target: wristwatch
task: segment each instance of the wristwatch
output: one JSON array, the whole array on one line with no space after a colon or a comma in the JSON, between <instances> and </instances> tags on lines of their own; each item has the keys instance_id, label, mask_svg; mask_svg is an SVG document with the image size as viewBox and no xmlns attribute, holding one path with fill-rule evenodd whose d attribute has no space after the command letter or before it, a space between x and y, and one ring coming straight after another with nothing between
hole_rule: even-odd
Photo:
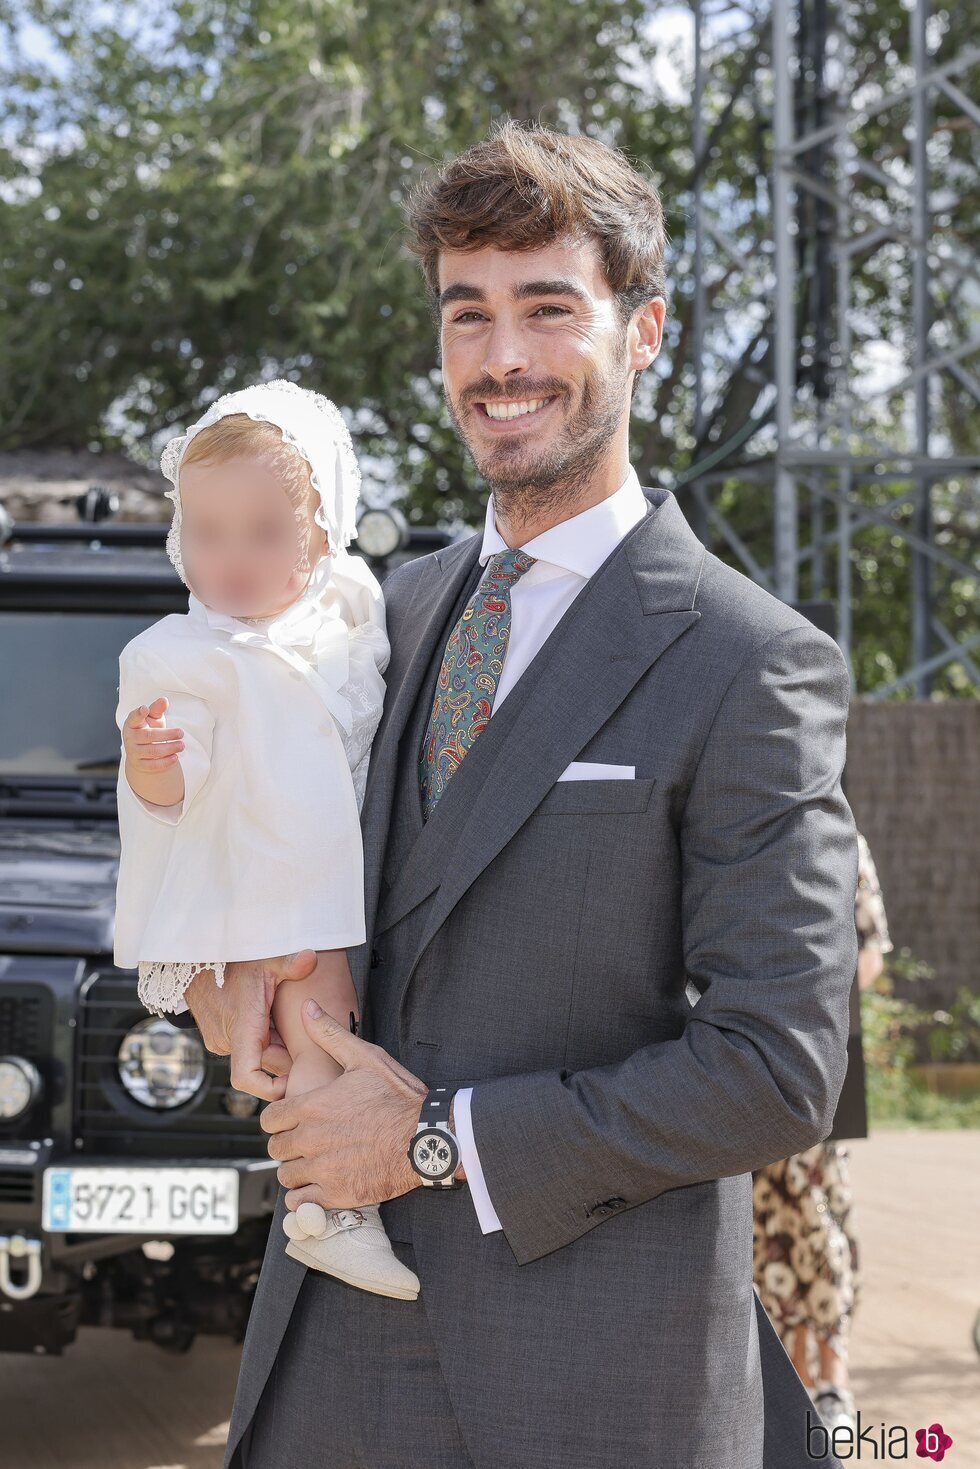
<instances>
[{"instance_id":1,"label":"wristwatch","mask_svg":"<svg viewBox=\"0 0 980 1469\"><path fill-rule=\"evenodd\" d=\"M423 1104L416 1130L408 1149L408 1157L424 1186L441 1190L462 1188L464 1181L453 1177L461 1162L459 1143L449 1126L450 1107L455 1090L445 1086L437 1086L430 1089Z\"/></svg>"}]
</instances>

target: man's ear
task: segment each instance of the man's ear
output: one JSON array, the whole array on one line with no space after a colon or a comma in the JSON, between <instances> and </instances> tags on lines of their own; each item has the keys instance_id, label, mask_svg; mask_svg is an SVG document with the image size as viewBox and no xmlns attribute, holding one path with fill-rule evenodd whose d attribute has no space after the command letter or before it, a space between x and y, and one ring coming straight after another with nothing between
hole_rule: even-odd
<instances>
[{"instance_id":1,"label":"man's ear","mask_svg":"<svg viewBox=\"0 0 980 1469\"><path fill-rule=\"evenodd\" d=\"M666 312L666 303L662 297L656 296L647 303L636 313L629 327L630 345L630 366L638 373L650 366L658 354L662 345L663 324Z\"/></svg>"}]
</instances>

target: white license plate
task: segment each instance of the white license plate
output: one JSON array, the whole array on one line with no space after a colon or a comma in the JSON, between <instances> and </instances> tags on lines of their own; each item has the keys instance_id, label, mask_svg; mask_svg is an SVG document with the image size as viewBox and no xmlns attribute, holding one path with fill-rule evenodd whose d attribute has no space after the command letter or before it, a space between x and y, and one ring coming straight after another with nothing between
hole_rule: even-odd
<instances>
[{"instance_id":1,"label":"white license plate","mask_svg":"<svg viewBox=\"0 0 980 1469\"><path fill-rule=\"evenodd\" d=\"M220 1235L234 1233L238 1225L238 1173L232 1168L183 1167L151 1168L84 1167L49 1167L44 1172L42 1224L46 1231L115 1233Z\"/></svg>"}]
</instances>

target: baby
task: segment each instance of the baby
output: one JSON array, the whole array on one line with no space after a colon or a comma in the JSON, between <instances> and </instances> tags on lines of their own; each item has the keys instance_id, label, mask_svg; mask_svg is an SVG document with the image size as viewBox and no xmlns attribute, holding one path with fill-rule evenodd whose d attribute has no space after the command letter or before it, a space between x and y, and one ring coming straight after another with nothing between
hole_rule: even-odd
<instances>
[{"instance_id":1,"label":"baby","mask_svg":"<svg viewBox=\"0 0 980 1469\"><path fill-rule=\"evenodd\" d=\"M380 586L364 561L349 554L360 477L349 434L338 409L323 396L281 379L220 396L187 432L166 444L161 462L175 510L166 549L190 593L187 614L165 616L122 650L117 721L122 733L118 802L121 845L114 957L120 967L137 967L139 998L155 1014L187 1010L184 992L195 974L209 970L220 987L227 963L315 949L318 963L308 980L286 982L276 989L271 1018L292 1060L285 1095L293 1096L333 1081L343 1069L310 1038L300 1014L311 996L332 1016L357 1018L358 1004L345 949L366 941L360 816L371 743L381 715L389 648ZM372 1292L402 1299L417 1298L419 1278L394 1255L376 1207L325 1210L309 1201L284 1219L287 1253L304 1264Z\"/></svg>"}]
</instances>

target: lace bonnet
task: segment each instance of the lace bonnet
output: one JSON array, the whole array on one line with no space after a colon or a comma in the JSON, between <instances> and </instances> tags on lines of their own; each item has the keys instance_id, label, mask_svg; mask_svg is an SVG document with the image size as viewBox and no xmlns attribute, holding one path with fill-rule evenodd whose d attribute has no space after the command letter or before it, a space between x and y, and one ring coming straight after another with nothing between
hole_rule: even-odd
<instances>
[{"instance_id":1,"label":"lace bonnet","mask_svg":"<svg viewBox=\"0 0 980 1469\"><path fill-rule=\"evenodd\" d=\"M169 440L161 455L161 470L174 487L164 493L173 502L174 512L166 543L167 554L185 585L189 586L181 555L181 512L179 469L187 445L195 435L227 415L244 414L252 419L276 425L284 441L301 455L310 466L310 480L317 498L313 521L327 532L332 557L344 556L349 542L357 536L355 515L360 488L360 473L349 432L338 408L327 397L282 378L223 394L213 402L199 420L184 433ZM306 496L290 491L300 538L298 569L308 569L308 513Z\"/></svg>"}]
</instances>

